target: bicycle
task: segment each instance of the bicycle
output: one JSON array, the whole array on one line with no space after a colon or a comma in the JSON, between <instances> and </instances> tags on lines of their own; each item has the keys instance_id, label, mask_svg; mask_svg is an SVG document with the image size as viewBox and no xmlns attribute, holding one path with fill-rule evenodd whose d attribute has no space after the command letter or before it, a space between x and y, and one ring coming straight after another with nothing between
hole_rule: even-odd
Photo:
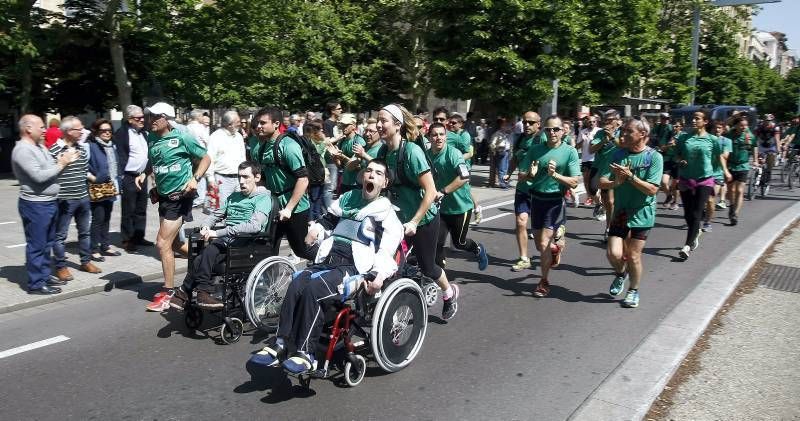
<instances>
[{"instance_id":1,"label":"bicycle","mask_svg":"<svg viewBox=\"0 0 800 421\"><path fill-rule=\"evenodd\" d=\"M760 188L762 198L764 195L764 187L762 183L762 179L764 178L764 167L763 169L764 159L761 157L759 157L758 162L754 164L752 170L749 174L747 185L747 190L745 194L745 200L751 201L755 195L755 191Z\"/></svg>"},{"instance_id":2,"label":"bicycle","mask_svg":"<svg viewBox=\"0 0 800 421\"><path fill-rule=\"evenodd\" d=\"M782 178L784 174L786 174L786 178L785 182L787 183L789 189L793 189L794 185L800 184L800 156L797 149L791 149L788 156L782 172Z\"/></svg>"}]
</instances>

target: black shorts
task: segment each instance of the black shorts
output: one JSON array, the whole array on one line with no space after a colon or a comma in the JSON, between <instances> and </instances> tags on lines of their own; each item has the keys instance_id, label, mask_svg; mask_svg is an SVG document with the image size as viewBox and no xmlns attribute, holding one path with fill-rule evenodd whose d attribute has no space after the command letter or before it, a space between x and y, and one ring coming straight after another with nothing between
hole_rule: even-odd
<instances>
[{"instance_id":1,"label":"black shorts","mask_svg":"<svg viewBox=\"0 0 800 421\"><path fill-rule=\"evenodd\" d=\"M557 197L559 198L547 199L536 198L532 199L531 220L532 229L539 230L546 228L555 230L560 225L565 224L565 205L563 197Z\"/></svg>"},{"instance_id":2,"label":"black shorts","mask_svg":"<svg viewBox=\"0 0 800 421\"><path fill-rule=\"evenodd\" d=\"M745 170L743 171L732 171L730 172L732 177L732 182L739 182L746 183L748 179L749 170Z\"/></svg>"},{"instance_id":3,"label":"black shorts","mask_svg":"<svg viewBox=\"0 0 800 421\"><path fill-rule=\"evenodd\" d=\"M672 161L665 161L663 164L664 168L663 169L663 173L668 175L672 178L677 178L678 172L678 166L676 162Z\"/></svg>"},{"instance_id":4,"label":"black shorts","mask_svg":"<svg viewBox=\"0 0 800 421\"><path fill-rule=\"evenodd\" d=\"M159 199L159 209L158 207L159 216L167 220L174 221L182 218L184 223L193 221L192 213L193 197L183 197L177 200L171 200L165 196L160 196Z\"/></svg>"},{"instance_id":5,"label":"black shorts","mask_svg":"<svg viewBox=\"0 0 800 421\"><path fill-rule=\"evenodd\" d=\"M645 241L647 238L651 228L631 227L628 226L628 218L625 211L616 211L610 223L608 235L625 239L630 234L630 238Z\"/></svg>"},{"instance_id":6,"label":"black shorts","mask_svg":"<svg viewBox=\"0 0 800 421\"><path fill-rule=\"evenodd\" d=\"M515 194L514 204L515 214L518 215L525 213L530 215L532 206L531 203L531 197L529 193L524 193L516 189Z\"/></svg>"},{"instance_id":7,"label":"black shorts","mask_svg":"<svg viewBox=\"0 0 800 421\"><path fill-rule=\"evenodd\" d=\"M582 173L585 172L589 171L592 169L593 161L586 161L582 162L580 167Z\"/></svg>"}]
</instances>

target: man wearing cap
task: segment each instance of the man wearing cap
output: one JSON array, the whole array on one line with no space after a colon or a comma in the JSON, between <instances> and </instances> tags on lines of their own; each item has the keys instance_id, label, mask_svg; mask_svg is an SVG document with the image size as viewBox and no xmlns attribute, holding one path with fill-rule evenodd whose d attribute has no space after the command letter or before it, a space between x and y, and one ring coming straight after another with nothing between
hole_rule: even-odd
<instances>
[{"instance_id":1,"label":"man wearing cap","mask_svg":"<svg viewBox=\"0 0 800 421\"><path fill-rule=\"evenodd\" d=\"M160 312L169 308L170 301L175 292L174 283L175 260L174 251L180 250L181 243L177 240L179 231L183 223L192 221L192 206L199 180L203 177L211 162L204 148L186 131L173 128L171 123L175 116L175 110L171 105L160 102L144 110L149 114L150 132L148 140L150 167L155 177L155 187L150 191L151 200L159 202L160 225L156 243L161 259L164 278L164 289L156 295L151 303L147 306L147 310ZM143 174L136 178L136 183L139 187L147 175ZM200 161L193 172L192 159Z\"/></svg>"},{"instance_id":2,"label":"man wearing cap","mask_svg":"<svg viewBox=\"0 0 800 421\"><path fill-rule=\"evenodd\" d=\"M340 195L353 189L358 188L357 178L357 174L361 167L359 158L354 155L354 146L359 145L363 148L366 144L365 140L356 132L356 118L354 114L346 113L341 115L338 122L340 130L344 137L339 143L339 150L335 154L331 152L331 157L335 159L339 166L343 168Z\"/></svg>"},{"instance_id":3,"label":"man wearing cap","mask_svg":"<svg viewBox=\"0 0 800 421\"><path fill-rule=\"evenodd\" d=\"M565 237L562 229L566 222L566 207L564 198L566 191L576 187L580 174L580 165L577 150L562 140L564 135L561 118L551 115L545 121L544 128L547 138L547 143L532 146L520 163L519 182L530 180L531 210L531 224L534 231L535 244L540 253L541 279L532 295L539 297L545 297L550 293L549 272L552 267L558 266L564 246Z\"/></svg>"}]
</instances>

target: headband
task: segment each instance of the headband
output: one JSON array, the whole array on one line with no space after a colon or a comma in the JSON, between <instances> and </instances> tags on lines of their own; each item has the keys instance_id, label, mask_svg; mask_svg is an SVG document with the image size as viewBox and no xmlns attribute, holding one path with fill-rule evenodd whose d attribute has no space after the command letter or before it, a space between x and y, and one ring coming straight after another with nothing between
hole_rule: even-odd
<instances>
[{"instance_id":1,"label":"headband","mask_svg":"<svg viewBox=\"0 0 800 421\"><path fill-rule=\"evenodd\" d=\"M393 117L401 123L401 125L404 124L404 120L402 111L401 110L397 105L393 104L390 104L382 108L384 110L391 114Z\"/></svg>"}]
</instances>

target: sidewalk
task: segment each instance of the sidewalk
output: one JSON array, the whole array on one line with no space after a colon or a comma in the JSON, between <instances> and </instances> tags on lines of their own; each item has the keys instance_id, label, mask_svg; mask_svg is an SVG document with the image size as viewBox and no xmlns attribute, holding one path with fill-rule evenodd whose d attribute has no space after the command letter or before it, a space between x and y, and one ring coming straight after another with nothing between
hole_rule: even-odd
<instances>
[{"instance_id":1,"label":"sidewalk","mask_svg":"<svg viewBox=\"0 0 800 421\"><path fill-rule=\"evenodd\" d=\"M766 254L766 259L753 269L715 319L673 377L646 417L653 420L712 420L727 419L792 420L800 419L800 295L800 224L795 224L782 239L776 242L771 253Z\"/></svg>"},{"instance_id":2,"label":"sidewalk","mask_svg":"<svg viewBox=\"0 0 800 421\"><path fill-rule=\"evenodd\" d=\"M104 271L99 274L89 274L78 270L77 231L72 226L66 244L68 265L75 279L62 288L62 293L49 296L27 295L27 275L24 268L25 260L24 234L17 210L18 186L15 179L0 179L0 215L6 215L0 219L0 228L2 235L0 250L0 298L0 314L93 293L142 282L162 280L162 269L155 247L142 247L135 253L124 253L120 257L107 257L105 262L95 264ZM505 200L513 200L514 188L505 191L480 187L472 187L477 200L484 204L494 203ZM146 240L155 241L158 228L157 206L148 204L148 212ZM115 204L111 222L111 242L116 248L119 244L120 205ZM473 183L477 186L483 186L488 175L488 166L476 165L473 169ZM176 283L180 283L186 270L186 259L176 259ZM197 226L205 216L196 208L193 213L194 222L186 224L187 228ZM281 251L282 256L290 253L287 242L283 241Z\"/></svg>"}]
</instances>

